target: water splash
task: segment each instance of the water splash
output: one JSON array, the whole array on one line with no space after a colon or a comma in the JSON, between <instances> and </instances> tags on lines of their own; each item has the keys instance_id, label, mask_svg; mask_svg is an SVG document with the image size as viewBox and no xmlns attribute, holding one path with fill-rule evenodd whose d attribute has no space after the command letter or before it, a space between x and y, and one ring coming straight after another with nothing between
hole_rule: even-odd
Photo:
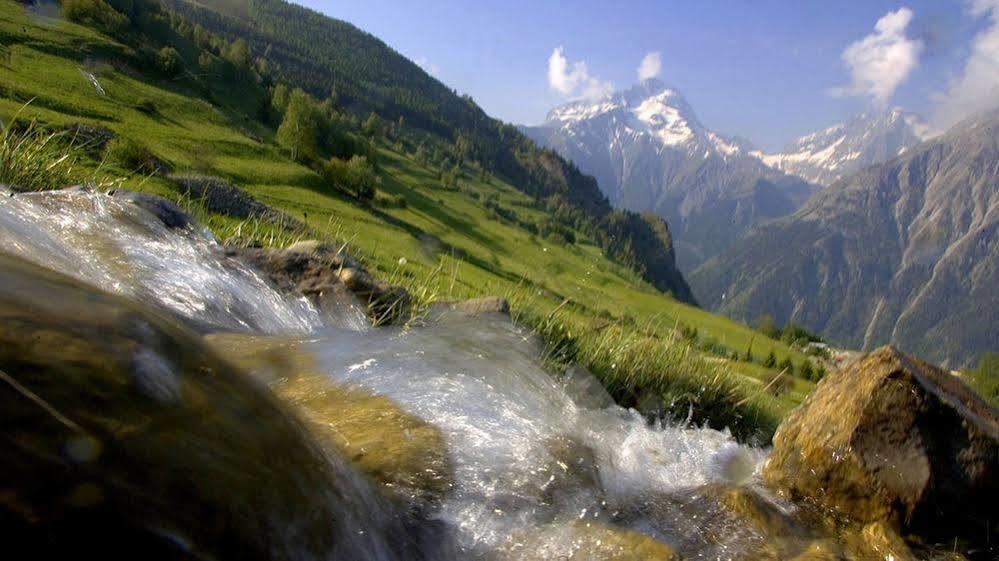
<instances>
[{"instance_id":1,"label":"water splash","mask_svg":"<svg viewBox=\"0 0 999 561\"><path fill-rule=\"evenodd\" d=\"M180 229L170 229L149 212L125 200L101 193L82 190L66 190L58 192L28 193L0 197L0 249L71 276L105 290L157 305L195 322L219 328L277 333L306 333L321 325L320 315L305 298L289 298L278 293L256 272L237 261L222 256L218 244L206 230L193 225Z\"/></svg>"},{"instance_id":2,"label":"water splash","mask_svg":"<svg viewBox=\"0 0 999 561\"><path fill-rule=\"evenodd\" d=\"M410 331L380 330L362 336L344 332L330 333L309 343L319 366L338 382L352 384L391 398L403 408L437 426L445 436L455 469L456 487L435 515L458 529L460 542L468 553L515 548L525 534L546 527L559 536L579 522L604 522L615 520L651 495L662 495L715 482L741 483L753 475L765 453L737 444L728 433L713 430L648 424L638 413L615 406L593 408L570 397L563 385L538 364L539 348L530 335L507 321L478 318L448 322ZM543 538L546 547L565 540Z\"/></svg>"}]
</instances>

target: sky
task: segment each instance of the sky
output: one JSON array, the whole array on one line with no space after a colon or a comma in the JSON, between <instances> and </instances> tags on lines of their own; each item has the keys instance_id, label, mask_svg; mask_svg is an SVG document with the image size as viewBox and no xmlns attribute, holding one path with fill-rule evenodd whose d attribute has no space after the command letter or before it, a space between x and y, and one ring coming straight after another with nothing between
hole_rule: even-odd
<instances>
[{"instance_id":1,"label":"sky","mask_svg":"<svg viewBox=\"0 0 999 561\"><path fill-rule=\"evenodd\" d=\"M654 75L682 92L706 127L744 138L773 151L799 136L833 124L869 109L894 105L923 115L940 128L999 99L999 0L818 1L808 0L593 1L559 2L543 0L479 0L365 1L295 0L304 5L367 30L460 93L471 95L490 115L516 124L539 124L552 107L571 100L596 97Z\"/></svg>"}]
</instances>

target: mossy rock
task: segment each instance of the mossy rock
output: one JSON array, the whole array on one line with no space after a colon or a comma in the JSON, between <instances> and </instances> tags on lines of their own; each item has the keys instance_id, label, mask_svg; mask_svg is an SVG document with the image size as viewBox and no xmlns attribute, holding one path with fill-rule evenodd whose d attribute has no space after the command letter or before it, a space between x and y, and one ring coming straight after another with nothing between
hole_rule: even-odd
<instances>
[{"instance_id":1,"label":"mossy rock","mask_svg":"<svg viewBox=\"0 0 999 561\"><path fill-rule=\"evenodd\" d=\"M680 561L680 557L671 546L640 532L596 522L575 522L561 527L549 526L540 528L535 531L516 536L513 541L518 544L505 554L499 554L499 560L544 561L555 559L566 561Z\"/></svg>"},{"instance_id":2,"label":"mossy rock","mask_svg":"<svg viewBox=\"0 0 999 561\"><path fill-rule=\"evenodd\" d=\"M294 341L272 337L231 334L215 334L206 337L206 341L223 356L265 381L278 396L292 406L308 424L311 432L327 445L340 452L384 489L391 498L410 503L436 502L453 487L453 475L443 436L436 427L402 410L388 398L370 394L358 388L346 388L333 383L328 375L319 372L310 354Z\"/></svg>"},{"instance_id":3,"label":"mossy rock","mask_svg":"<svg viewBox=\"0 0 999 561\"><path fill-rule=\"evenodd\" d=\"M344 460L323 450L269 390L214 354L196 336L179 325L117 296L106 294L16 258L0 255L0 387L2 430L0 434L0 512L7 552L30 551L36 558L169 559L319 560L333 557L365 559L377 540L406 531L390 521L399 517L372 518L369 509L378 509L376 493ZM360 524L367 530L363 536L355 531Z\"/></svg>"},{"instance_id":4,"label":"mossy rock","mask_svg":"<svg viewBox=\"0 0 999 561\"><path fill-rule=\"evenodd\" d=\"M999 501L999 414L948 372L905 355L887 346L826 377L804 403L783 422L775 437L773 450L763 473L768 483L794 500L812 503L857 523L883 522L899 532L926 537L929 543L950 541L962 535L985 549L996 546L980 541L986 536L999 534L999 519L994 515Z\"/></svg>"},{"instance_id":5,"label":"mossy rock","mask_svg":"<svg viewBox=\"0 0 999 561\"><path fill-rule=\"evenodd\" d=\"M912 551L902 538L887 524L883 522L874 522L861 527L848 528L844 533L842 539L850 558L859 561L880 561L888 559L895 561L917 561Z\"/></svg>"}]
</instances>

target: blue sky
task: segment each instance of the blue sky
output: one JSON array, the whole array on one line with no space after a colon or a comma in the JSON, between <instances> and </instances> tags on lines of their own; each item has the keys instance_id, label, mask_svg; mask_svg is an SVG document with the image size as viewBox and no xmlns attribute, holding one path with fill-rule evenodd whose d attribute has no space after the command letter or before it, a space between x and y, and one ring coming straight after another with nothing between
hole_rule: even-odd
<instances>
[{"instance_id":1,"label":"blue sky","mask_svg":"<svg viewBox=\"0 0 999 561\"><path fill-rule=\"evenodd\" d=\"M301 4L357 25L429 70L444 83L471 96L491 115L514 123L539 124L550 108L582 93L576 90L565 95L552 87L547 72L553 50L561 46L568 63L584 62L591 82L623 88L636 82L639 63L648 52L660 52L661 78L683 92L704 124L718 131L742 136L767 149L779 148L794 137L837 122L878 103L896 105L934 118L946 104L952 116L997 93L999 53L985 52L985 67L968 63L982 37L999 27L999 0L839 1L737 0L601 2L586 0L577 2L424 0L420 2L379 0L350 1L298 0ZM855 72L875 81L877 85L857 85L843 56L848 46L874 33L876 21L891 13L900 16L884 23L893 58L902 50L903 60L892 58L880 66L871 64L863 48L880 43L877 37L854 49ZM948 106L941 98L954 99Z\"/></svg>"}]
</instances>

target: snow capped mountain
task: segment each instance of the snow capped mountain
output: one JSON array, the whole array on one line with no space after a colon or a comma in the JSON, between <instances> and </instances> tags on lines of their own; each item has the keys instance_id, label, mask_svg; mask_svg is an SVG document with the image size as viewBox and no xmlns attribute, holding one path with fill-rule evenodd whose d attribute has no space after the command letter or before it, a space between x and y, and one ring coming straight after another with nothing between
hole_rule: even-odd
<instances>
[{"instance_id":1,"label":"snow capped mountain","mask_svg":"<svg viewBox=\"0 0 999 561\"><path fill-rule=\"evenodd\" d=\"M689 270L722 250L757 221L782 216L794 211L814 190L813 186L769 166L751 153L755 150L748 142L710 130L700 122L691 106L677 90L653 79L596 101L576 101L551 110L544 124L537 127L523 127L524 132L540 144L551 148L577 164L582 171L593 176L614 205L636 211L652 211L667 219L674 234L678 263L682 269Z\"/></svg>"},{"instance_id":2,"label":"snow capped mountain","mask_svg":"<svg viewBox=\"0 0 999 561\"><path fill-rule=\"evenodd\" d=\"M896 108L885 111L863 113L854 119L802 137L789 145L783 152L772 154L755 151L749 152L767 165L821 185L829 185L838 179L871 165L881 163L902 154L906 150L933 136L932 132L919 116Z\"/></svg>"},{"instance_id":3,"label":"snow capped mountain","mask_svg":"<svg viewBox=\"0 0 999 561\"><path fill-rule=\"evenodd\" d=\"M631 88L594 102L578 101L559 106L550 111L542 128L562 129L570 136L578 134L577 127L594 125L613 126L617 131L631 137L646 136L659 142L664 147L681 147L690 153L705 158L713 154L725 157L750 151L748 143L724 136L706 129L699 121L690 105L676 89L668 87L658 80L649 79Z\"/></svg>"}]
</instances>

